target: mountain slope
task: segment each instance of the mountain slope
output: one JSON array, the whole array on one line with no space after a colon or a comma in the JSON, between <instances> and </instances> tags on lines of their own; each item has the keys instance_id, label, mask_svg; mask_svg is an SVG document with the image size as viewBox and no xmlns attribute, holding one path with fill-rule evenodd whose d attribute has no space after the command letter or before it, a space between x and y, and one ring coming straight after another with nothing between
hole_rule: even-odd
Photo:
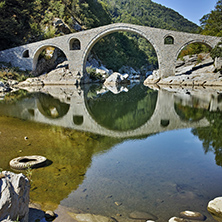
<instances>
[{"instance_id":1,"label":"mountain slope","mask_svg":"<svg viewBox=\"0 0 222 222\"><path fill-rule=\"evenodd\" d=\"M184 18L184 17L177 12L171 9L161 5L153 2L150 0L136 0L138 1L132 0L98 0L104 2L107 6L110 13L112 17L115 22L121 22L130 23L147 26L166 29L181 31L190 32L197 32L198 26Z\"/></svg>"}]
</instances>

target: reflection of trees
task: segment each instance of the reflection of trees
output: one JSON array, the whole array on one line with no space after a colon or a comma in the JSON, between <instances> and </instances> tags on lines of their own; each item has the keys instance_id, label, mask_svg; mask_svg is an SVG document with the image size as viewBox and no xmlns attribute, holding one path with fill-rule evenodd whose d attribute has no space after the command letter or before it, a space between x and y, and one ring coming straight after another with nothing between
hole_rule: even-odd
<instances>
[{"instance_id":1,"label":"reflection of trees","mask_svg":"<svg viewBox=\"0 0 222 222\"><path fill-rule=\"evenodd\" d=\"M136 85L126 93L123 92L117 95L115 95L110 92L103 94L97 95L96 97L91 95L88 97L89 92L86 99L88 111L98 124L107 128L113 130L123 131L136 129L146 123L151 117L154 111L156 104L157 96L157 92L152 90L148 90L142 85Z\"/></svg>"},{"instance_id":2,"label":"reflection of trees","mask_svg":"<svg viewBox=\"0 0 222 222\"><path fill-rule=\"evenodd\" d=\"M26 98L26 99L31 97L32 95L26 91L24 90L17 90L19 91L15 91L8 93L4 96L4 100L2 100L1 99L0 104L13 104Z\"/></svg>"},{"instance_id":3,"label":"reflection of trees","mask_svg":"<svg viewBox=\"0 0 222 222\"><path fill-rule=\"evenodd\" d=\"M198 104L192 103L193 107L188 106L184 106L179 103L175 104L175 109L180 118L187 121L197 121L205 117L209 121L210 125L206 127L196 128L197 129L192 129L192 133L199 138L202 142L205 153L210 152L208 151L213 151L215 155L216 164L220 166L222 166L222 138L220 133L222 132L222 113L218 111L216 112L211 112L205 109L203 109L197 108Z\"/></svg>"},{"instance_id":4,"label":"reflection of trees","mask_svg":"<svg viewBox=\"0 0 222 222\"><path fill-rule=\"evenodd\" d=\"M195 135L202 141L205 152L206 153L212 150L213 151L214 151L216 163L217 165L222 166L222 139L221 135L222 129L222 113L218 111L219 112L207 112L205 116L208 120L210 122L210 126L201 128L193 129L192 132Z\"/></svg>"}]
</instances>

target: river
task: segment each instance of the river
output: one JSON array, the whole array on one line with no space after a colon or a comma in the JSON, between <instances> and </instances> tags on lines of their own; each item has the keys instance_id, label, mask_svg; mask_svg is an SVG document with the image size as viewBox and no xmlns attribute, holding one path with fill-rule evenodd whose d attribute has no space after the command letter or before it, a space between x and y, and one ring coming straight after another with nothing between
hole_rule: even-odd
<instances>
[{"instance_id":1,"label":"river","mask_svg":"<svg viewBox=\"0 0 222 222\"><path fill-rule=\"evenodd\" d=\"M32 201L41 205L42 209L56 209L63 208L70 212L95 214L114 218L118 221L140 221L133 219L134 215L142 212L147 214L158 222L165 222L174 216L178 216L181 211L187 210L198 211L206 216L206 221L215 221L207 210L208 202L218 196L222 196L222 138L220 134L222 127L222 106L221 93L217 90L206 89L189 91L183 90L178 91L154 90L141 84L136 84L121 89L119 93L114 94L100 85L89 85L82 88L73 86L63 86L45 87L40 91L38 89L30 91L22 90L8 94L0 102L0 155L5 158L0 158L0 167L6 170L10 170L9 161L17 156L34 155L43 155L49 160L48 166L32 170L32 177L30 197Z\"/></svg>"}]
</instances>

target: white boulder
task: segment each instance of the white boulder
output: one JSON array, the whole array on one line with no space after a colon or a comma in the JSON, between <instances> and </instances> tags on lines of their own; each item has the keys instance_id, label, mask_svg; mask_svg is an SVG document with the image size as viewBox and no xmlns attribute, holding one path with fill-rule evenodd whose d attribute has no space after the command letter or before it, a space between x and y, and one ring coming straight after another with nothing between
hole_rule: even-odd
<instances>
[{"instance_id":1,"label":"white boulder","mask_svg":"<svg viewBox=\"0 0 222 222\"><path fill-rule=\"evenodd\" d=\"M218 197L214 199L209 202L207 208L209 212L218 217L222 218L222 197Z\"/></svg>"},{"instance_id":2,"label":"white boulder","mask_svg":"<svg viewBox=\"0 0 222 222\"><path fill-rule=\"evenodd\" d=\"M30 187L29 180L22 174L15 174L11 172L7 171L3 171L1 175L0 184L1 195L0 198L0 221L17 221L17 219L21 222L28 222L29 206L29 195Z\"/></svg>"},{"instance_id":3,"label":"white boulder","mask_svg":"<svg viewBox=\"0 0 222 222\"><path fill-rule=\"evenodd\" d=\"M104 84L106 87L112 85L112 86L118 84L122 83L126 83L129 82L128 77L128 75L122 75L119 73L115 72L107 78L104 83Z\"/></svg>"},{"instance_id":4,"label":"white boulder","mask_svg":"<svg viewBox=\"0 0 222 222\"><path fill-rule=\"evenodd\" d=\"M215 68L216 70L220 70L222 67L222 58L220 57L216 57L214 63Z\"/></svg>"}]
</instances>

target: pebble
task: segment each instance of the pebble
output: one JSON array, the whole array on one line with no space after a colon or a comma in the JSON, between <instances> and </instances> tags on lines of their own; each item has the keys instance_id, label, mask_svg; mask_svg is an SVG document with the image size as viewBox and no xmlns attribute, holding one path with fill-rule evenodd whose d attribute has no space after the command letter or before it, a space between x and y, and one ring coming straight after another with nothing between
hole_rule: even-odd
<instances>
[{"instance_id":1,"label":"pebble","mask_svg":"<svg viewBox=\"0 0 222 222\"><path fill-rule=\"evenodd\" d=\"M182 218L174 217L168 220L170 221L167 222L192 222L190 220Z\"/></svg>"},{"instance_id":2,"label":"pebble","mask_svg":"<svg viewBox=\"0 0 222 222\"><path fill-rule=\"evenodd\" d=\"M107 198L112 198L112 195L108 195L108 196L105 197Z\"/></svg>"},{"instance_id":3,"label":"pebble","mask_svg":"<svg viewBox=\"0 0 222 222\"><path fill-rule=\"evenodd\" d=\"M120 202L115 202L115 205L119 206L123 204Z\"/></svg>"},{"instance_id":4,"label":"pebble","mask_svg":"<svg viewBox=\"0 0 222 222\"><path fill-rule=\"evenodd\" d=\"M139 211L135 211L131 213L130 213L129 217L132 219L141 220L149 220L147 221L152 220L150 221L154 220L154 221L158 219L156 216L150 213L146 212Z\"/></svg>"},{"instance_id":5,"label":"pebble","mask_svg":"<svg viewBox=\"0 0 222 222\"><path fill-rule=\"evenodd\" d=\"M50 210L47 210L45 213L45 217L47 221L51 221L54 220L56 216L54 212Z\"/></svg>"},{"instance_id":6,"label":"pebble","mask_svg":"<svg viewBox=\"0 0 222 222\"><path fill-rule=\"evenodd\" d=\"M25 135L24 140L28 140L28 137L26 136Z\"/></svg>"},{"instance_id":7,"label":"pebble","mask_svg":"<svg viewBox=\"0 0 222 222\"><path fill-rule=\"evenodd\" d=\"M204 215L198 212L188 211L182 211L184 212L180 212L180 215L184 218L195 220L204 221L206 218Z\"/></svg>"}]
</instances>

